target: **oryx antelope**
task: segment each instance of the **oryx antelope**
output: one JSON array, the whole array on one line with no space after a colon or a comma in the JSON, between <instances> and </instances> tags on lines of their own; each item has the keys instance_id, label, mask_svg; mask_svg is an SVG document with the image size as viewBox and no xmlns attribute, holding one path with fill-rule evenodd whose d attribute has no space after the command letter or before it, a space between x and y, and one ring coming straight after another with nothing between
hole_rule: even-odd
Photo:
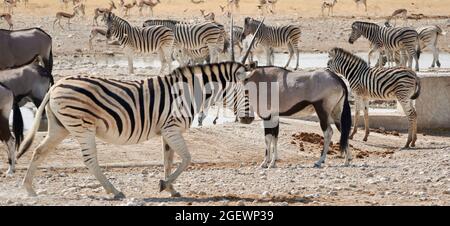
<instances>
[{"instance_id":1,"label":"oryx antelope","mask_svg":"<svg viewBox=\"0 0 450 226\"><path fill-rule=\"evenodd\" d=\"M331 126L333 122L341 132L340 141L340 147L341 153L346 155L345 165L348 166L352 158L348 145L349 134L351 129L351 113L348 98L349 93L343 80L337 75L329 70L321 71L317 71L313 73L293 72L282 68L281 67L258 67L251 72L246 82L251 107L263 121L266 147L265 157L261 167L275 167L275 162L277 158L277 143L279 131L279 118L309 115L316 112L320 121L320 125L324 135L324 146L321 154L321 158L313 166L320 167L325 161L333 133Z\"/></svg>"},{"instance_id":2,"label":"oryx antelope","mask_svg":"<svg viewBox=\"0 0 450 226\"><path fill-rule=\"evenodd\" d=\"M30 29L16 30L12 31L0 29L0 41L0 48L2 53L0 55L0 70L11 68L16 68L30 63L37 57L43 64L46 69L51 73L53 65L52 42L52 37L40 28L28 28Z\"/></svg>"},{"instance_id":3,"label":"oryx antelope","mask_svg":"<svg viewBox=\"0 0 450 226\"><path fill-rule=\"evenodd\" d=\"M404 67L386 68L372 68L363 60L359 57L354 55L347 51L340 48L334 48L329 51L329 59L327 66L334 72L343 75L348 81L353 93L356 97L354 124L354 128L350 138L356 134L360 110L361 105L364 110L365 134L363 140L367 141L369 133L369 120L368 116L369 100L375 99L392 100L397 100L401 105L409 121L408 134L408 138L404 148L414 147L417 139L417 116L413 100L417 99L420 94L420 80L414 71Z\"/></svg>"},{"instance_id":4,"label":"oryx antelope","mask_svg":"<svg viewBox=\"0 0 450 226\"><path fill-rule=\"evenodd\" d=\"M12 175L15 170L15 152L22 140L24 126L19 106L23 102L32 101L36 107L39 107L43 99L49 88L53 83L53 76L44 68L35 64L33 60L27 65L17 68L0 71L0 140L7 144L8 160L9 167L6 175ZM14 138L11 136L8 119L9 119L11 108L13 111L13 126Z\"/></svg>"}]
</instances>

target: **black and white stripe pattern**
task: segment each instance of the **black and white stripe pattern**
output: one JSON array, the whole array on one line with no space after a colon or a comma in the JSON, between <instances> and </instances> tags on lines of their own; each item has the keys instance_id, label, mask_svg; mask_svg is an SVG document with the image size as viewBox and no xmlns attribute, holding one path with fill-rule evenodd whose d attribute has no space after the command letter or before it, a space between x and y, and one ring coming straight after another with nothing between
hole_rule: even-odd
<instances>
[{"instance_id":1,"label":"black and white stripe pattern","mask_svg":"<svg viewBox=\"0 0 450 226\"><path fill-rule=\"evenodd\" d=\"M176 27L175 34L176 46L184 51L188 50L199 49L206 46L209 48L210 57L212 62L218 62L218 54L223 51L224 42L225 40L224 33L224 29L216 23L210 22L204 22L204 23L189 25L191 24L177 24Z\"/></svg>"},{"instance_id":2,"label":"black and white stripe pattern","mask_svg":"<svg viewBox=\"0 0 450 226\"><path fill-rule=\"evenodd\" d=\"M169 28L174 32L175 32L176 25L180 23L181 22L176 20L160 19L150 19L152 20L148 20L143 23L143 27L145 27L159 25L165 26Z\"/></svg>"},{"instance_id":3,"label":"black and white stripe pattern","mask_svg":"<svg viewBox=\"0 0 450 226\"><path fill-rule=\"evenodd\" d=\"M163 65L167 64L170 72L171 70L171 61L170 56L172 52L175 38L172 30L164 26L151 26L143 28L130 25L127 21L109 12L106 16L106 23L108 27L107 34L108 39L112 36L118 39L121 45L125 47L129 56L129 67L130 73L133 73L132 58L130 50L145 53L158 53L161 61L161 71L165 70Z\"/></svg>"},{"instance_id":4,"label":"black and white stripe pattern","mask_svg":"<svg viewBox=\"0 0 450 226\"><path fill-rule=\"evenodd\" d=\"M445 35L445 33L440 27L436 25L431 25L433 26L427 26L416 29L418 33L420 44L420 46L421 50L422 50L428 47L432 50L433 54L433 61L431 65L431 67L435 67L436 64L439 68L441 65L439 59L438 40L440 36Z\"/></svg>"},{"instance_id":5,"label":"black and white stripe pattern","mask_svg":"<svg viewBox=\"0 0 450 226\"><path fill-rule=\"evenodd\" d=\"M299 65L299 44L301 32L300 27L296 25L276 26L270 26L263 24L261 27L261 31L256 35L255 48L256 48L260 45L264 48L269 65L272 65L273 63L271 59L272 48L284 47L287 46L289 51L289 58L285 67L288 67L291 60L295 52L297 60L295 69L297 69ZM260 21L247 17L245 20L245 24L243 33L245 37L251 34L254 35L257 28L260 23Z\"/></svg>"},{"instance_id":6,"label":"black and white stripe pattern","mask_svg":"<svg viewBox=\"0 0 450 226\"><path fill-rule=\"evenodd\" d=\"M147 20L143 25L144 27L154 25L163 25L173 30L175 38L175 48L177 48L176 52L181 51L183 57L189 57L192 53L196 54L195 52L199 53L202 48L207 47L209 50L210 58L212 62L218 62L218 54L224 50L225 32L223 25L213 22L206 22L195 24L180 23L179 21L171 20ZM187 62L185 58L179 58L180 65L184 65L183 62ZM190 60L195 61L198 59L190 58Z\"/></svg>"},{"instance_id":7,"label":"black and white stripe pattern","mask_svg":"<svg viewBox=\"0 0 450 226\"><path fill-rule=\"evenodd\" d=\"M387 68L372 68L362 59L340 48L333 48L329 53L330 59L327 66L334 72L343 75L348 81L354 95L356 95L356 110L354 124L355 126L351 138L355 134L359 116L360 106L362 103L364 105L366 132L364 139L366 141L369 133L368 120L368 102L372 99L390 99L397 100L401 105L409 121L409 135L405 147L415 146L417 127L417 117L413 101L420 95L420 81L415 72L409 69L403 67Z\"/></svg>"},{"instance_id":8,"label":"black and white stripe pattern","mask_svg":"<svg viewBox=\"0 0 450 226\"><path fill-rule=\"evenodd\" d=\"M241 54L243 50L243 40L245 39L244 32L244 28L242 27L237 26L233 26L233 41L234 46L238 46Z\"/></svg>"},{"instance_id":9,"label":"black and white stripe pattern","mask_svg":"<svg viewBox=\"0 0 450 226\"><path fill-rule=\"evenodd\" d=\"M32 177L38 165L40 156L43 150L47 151L51 150L66 137L70 134L80 143L84 163L100 182L108 193L112 193L118 198L124 197L122 193L115 189L101 171L98 164L96 146L96 136L106 142L120 145L135 144L145 141L155 136L162 136L165 168L165 181L160 180L160 189L169 191L173 197L179 195L171 185L190 163L191 157L182 135L191 125L195 116L201 109L206 108L219 101L226 95L236 95L238 99L228 98L236 101L237 107L236 113L240 118L242 123L250 123L253 119L248 98L243 91L246 69L244 65L232 61L218 64L210 64L178 68L166 76L158 76L143 80L135 81L122 81L91 77L70 77L62 79L52 87L38 111L34 125L25 139L19 151L18 158L31 146L45 105L49 123L49 131L47 137L35 151L23 184L30 195L35 195L32 185ZM171 174L173 155L175 151L183 160L175 172Z\"/></svg>"},{"instance_id":10,"label":"black and white stripe pattern","mask_svg":"<svg viewBox=\"0 0 450 226\"><path fill-rule=\"evenodd\" d=\"M403 28L393 28L383 27L373 23L357 21L352 24L352 32L349 39L349 43L353 44L359 37L363 36L368 39L375 48L380 50L384 50L392 52L400 49L401 53L406 55L408 60L408 66L412 69L412 61L414 57L416 64L415 68L417 72L419 69L418 59L420 54L420 49L418 39L418 35L417 31L411 28L401 27ZM401 65L405 65L404 60L402 60ZM370 54L369 57L370 60Z\"/></svg>"},{"instance_id":11,"label":"black and white stripe pattern","mask_svg":"<svg viewBox=\"0 0 450 226\"><path fill-rule=\"evenodd\" d=\"M432 69L437 65L438 67L442 66L439 60L439 54L438 43L439 37L446 34L439 26L435 25L427 26L417 28L416 31L418 32L420 44L421 53L424 49L428 48L432 51L433 55L433 60L431 66ZM400 64L400 52L396 50L390 60L395 63ZM382 61L382 65L389 63L387 58L383 57ZM393 27L387 22L384 24L388 27Z\"/></svg>"}]
</instances>

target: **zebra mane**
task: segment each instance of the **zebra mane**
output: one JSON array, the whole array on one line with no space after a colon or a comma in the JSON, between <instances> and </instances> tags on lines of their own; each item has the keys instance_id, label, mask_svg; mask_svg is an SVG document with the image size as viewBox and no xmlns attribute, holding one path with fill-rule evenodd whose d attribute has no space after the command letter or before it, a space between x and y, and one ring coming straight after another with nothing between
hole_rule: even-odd
<instances>
[{"instance_id":1,"label":"zebra mane","mask_svg":"<svg viewBox=\"0 0 450 226\"><path fill-rule=\"evenodd\" d=\"M118 16L111 12L109 12L109 16L114 20L121 22L131 27L133 27L129 22L122 18Z\"/></svg>"},{"instance_id":2,"label":"zebra mane","mask_svg":"<svg viewBox=\"0 0 450 226\"><path fill-rule=\"evenodd\" d=\"M374 26L380 27L378 24L369 22L360 21L356 21L352 23L352 27L356 25L360 26L359 25Z\"/></svg>"},{"instance_id":3,"label":"zebra mane","mask_svg":"<svg viewBox=\"0 0 450 226\"><path fill-rule=\"evenodd\" d=\"M349 59L360 64L367 65L365 66L369 67L368 63L365 60L358 56L348 51L338 47L334 47L330 52L334 52L335 56L341 56L346 59Z\"/></svg>"}]
</instances>

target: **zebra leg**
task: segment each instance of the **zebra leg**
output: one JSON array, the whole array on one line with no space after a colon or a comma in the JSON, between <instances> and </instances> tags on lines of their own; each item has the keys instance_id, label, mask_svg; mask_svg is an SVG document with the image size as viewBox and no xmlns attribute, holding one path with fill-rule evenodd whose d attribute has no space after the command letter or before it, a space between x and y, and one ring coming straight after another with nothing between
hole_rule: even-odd
<instances>
[{"instance_id":1,"label":"zebra leg","mask_svg":"<svg viewBox=\"0 0 450 226\"><path fill-rule=\"evenodd\" d=\"M220 105L217 106L217 111L215 119L213 120L213 124L216 125L218 119L220 114Z\"/></svg>"},{"instance_id":2,"label":"zebra leg","mask_svg":"<svg viewBox=\"0 0 450 226\"><path fill-rule=\"evenodd\" d=\"M47 155L52 151L54 151L56 146L69 135L69 132L62 126L58 124L56 118L47 105L46 110L48 121L48 134L44 139L34 151L32 158L30 162L25 176L22 185L26 190L29 196L36 196L36 193L32 187L32 183L35 172L37 168Z\"/></svg>"},{"instance_id":3,"label":"zebra leg","mask_svg":"<svg viewBox=\"0 0 450 226\"><path fill-rule=\"evenodd\" d=\"M295 70L297 70L299 66L299 49L298 45L296 46L294 46L295 53L296 57L296 65Z\"/></svg>"},{"instance_id":4,"label":"zebra leg","mask_svg":"<svg viewBox=\"0 0 450 226\"><path fill-rule=\"evenodd\" d=\"M124 194L116 189L109 181L103 173L100 168L97 157L97 152L95 138L95 127L91 126L91 128L84 128L88 131L82 133L74 134L74 136L78 141L80 145L84 163L88 169L90 173L94 175L109 195L109 193L114 193L114 199L121 199L126 198ZM86 123L85 124L86 126L90 126Z\"/></svg>"},{"instance_id":5,"label":"zebra leg","mask_svg":"<svg viewBox=\"0 0 450 226\"><path fill-rule=\"evenodd\" d=\"M431 67L434 68L435 66L435 62L439 69L441 65L439 59L439 49L438 51L437 46L433 45L429 47L432 49L433 53L433 61Z\"/></svg>"},{"instance_id":6,"label":"zebra leg","mask_svg":"<svg viewBox=\"0 0 450 226\"><path fill-rule=\"evenodd\" d=\"M271 52L270 47L266 48L265 47L266 59L266 65L268 66L272 66L273 64L273 62L271 62Z\"/></svg>"},{"instance_id":7,"label":"zebra leg","mask_svg":"<svg viewBox=\"0 0 450 226\"><path fill-rule=\"evenodd\" d=\"M200 127L204 125L202 124L205 118L207 117L205 113L204 114L204 109L203 109L199 112L198 117L198 126Z\"/></svg>"},{"instance_id":8,"label":"zebra leg","mask_svg":"<svg viewBox=\"0 0 450 226\"><path fill-rule=\"evenodd\" d=\"M171 173L173 162L174 152L167 143L162 136L162 141L164 160L164 166L165 180L167 180ZM179 197L180 195L180 193L176 192L174 189L172 184L171 184L167 186L166 190L170 192L172 197Z\"/></svg>"},{"instance_id":9,"label":"zebra leg","mask_svg":"<svg viewBox=\"0 0 450 226\"><path fill-rule=\"evenodd\" d=\"M369 126L369 114L368 116L369 103L368 99L363 99L364 115L365 132L365 137L364 135L363 141L367 141L369 134L370 131Z\"/></svg>"},{"instance_id":10,"label":"zebra leg","mask_svg":"<svg viewBox=\"0 0 450 226\"><path fill-rule=\"evenodd\" d=\"M294 50L292 44L289 43L288 46L289 53L289 57L287 62L285 66L286 69L289 65L292 58L294 54Z\"/></svg>"},{"instance_id":11,"label":"zebra leg","mask_svg":"<svg viewBox=\"0 0 450 226\"><path fill-rule=\"evenodd\" d=\"M353 131L350 136L349 139L353 139L353 137L357 132L358 123L359 119L360 112L361 98L357 96L355 99L355 110L354 123Z\"/></svg>"},{"instance_id":12,"label":"zebra leg","mask_svg":"<svg viewBox=\"0 0 450 226\"><path fill-rule=\"evenodd\" d=\"M411 144L411 147L415 147L415 143L417 139L417 114L412 100L399 100L405 114L407 115L409 123L408 132L408 138L404 148L409 148Z\"/></svg>"},{"instance_id":13,"label":"zebra leg","mask_svg":"<svg viewBox=\"0 0 450 226\"><path fill-rule=\"evenodd\" d=\"M161 134L171 149L173 150L181 157L182 161L181 163L177 168L175 172L168 176L166 180L160 180L160 191L167 190L173 194L176 192L173 188L171 189L172 184L178 177L188 166L191 161L191 157L184 139L179 128L178 128L173 125L169 125L162 129Z\"/></svg>"}]
</instances>

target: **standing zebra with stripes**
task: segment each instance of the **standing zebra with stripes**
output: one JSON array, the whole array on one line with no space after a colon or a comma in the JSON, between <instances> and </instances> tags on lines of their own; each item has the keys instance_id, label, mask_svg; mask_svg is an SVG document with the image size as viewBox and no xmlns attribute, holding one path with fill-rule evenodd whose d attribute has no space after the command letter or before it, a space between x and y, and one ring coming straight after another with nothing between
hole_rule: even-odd
<instances>
[{"instance_id":1,"label":"standing zebra with stripes","mask_svg":"<svg viewBox=\"0 0 450 226\"><path fill-rule=\"evenodd\" d=\"M205 53L201 49L207 46L210 56L211 62L218 62L219 54L224 51L225 34L223 26L213 22L205 22L197 24L187 24L172 20L147 20L143 26L145 27L155 25L161 25L165 26L174 32L175 42L174 46L175 48L175 52L181 52L179 60L180 64L187 61L186 58L189 58L190 53Z\"/></svg>"},{"instance_id":2,"label":"standing zebra with stripes","mask_svg":"<svg viewBox=\"0 0 450 226\"><path fill-rule=\"evenodd\" d=\"M446 31L445 33L439 26L435 25L430 25L432 26L425 26L417 28L416 30L418 33L420 45L420 49L421 53L424 49L428 48L432 50L433 56L433 60L431 66L433 69L436 65L440 68L441 64L439 60L439 56L438 41L440 36L446 35ZM400 53L399 51L395 51L391 60L396 63L400 63ZM384 24L388 27L393 27L387 22ZM383 58L382 65L384 65L385 64L387 60Z\"/></svg>"},{"instance_id":3,"label":"standing zebra with stripes","mask_svg":"<svg viewBox=\"0 0 450 226\"><path fill-rule=\"evenodd\" d=\"M161 136L164 159L165 180L160 180L160 191L167 190L172 197L181 196L173 187L173 183L188 166L191 160L190 154L182 135L192 124L194 116L203 108L207 108L212 104L218 102L225 94L234 96L226 98L237 101L237 114L240 119L241 123L250 124L254 119L250 107L248 95L244 95L244 81L248 75L246 66L241 63L233 62L210 64L178 68L166 76L158 76L138 81L121 81L110 79L77 76L62 79L55 84L46 95L36 114L36 118L30 131L20 146L17 158L21 157L31 146L45 108L48 119L48 134L38 147L34 151L33 156L24 179L23 184L29 195L36 196L32 184L33 176L38 166L51 151L65 138L70 134L80 143L83 159L90 172L97 178L107 193L113 193L115 198L122 198L126 196L114 187L101 171L97 160L96 137L111 143L121 145L141 143L155 136ZM175 152L183 159L175 172L171 173L173 158ZM247 53L242 62L246 61Z\"/></svg>"},{"instance_id":4,"label":"standing zebra with stripes","mask_svg":"<svg viewBox=\"0 0 450 226\"><path fill-rule=\"evenodd\" d=\"M256 40L254 48L256 48L260 45L262 46L266 55L267 65L273 65L273 61L271 56L273 51L271 50L274 48L287 46L289 50L289 58L285 66L286 69L289 65L294 54L295 53L297 60L296 64L295 69L298 69L299 63L299 44L301 32L300 27L295 25L277 26L271 26L263 24L261 27L261 31L256 36ZM244 30L243 32L245 37L251 34L254 35L256 30L258 26L261 22L257 20L247 17L245 20Z\"/></svg>"},{"instance_id":5,"label":"standing zebra with stripes","mask_svg":"<svg viewBox=\"0 0 450 226\"><path fill-rule=\"evenodd\" d=\"M349 43L353 44L358 38L362 36L366 38L371 42L372 46L380 52L379 63L381 59L382 51L394 52L399 49L402 55L401 60L401 65L405 67L405 56L408 60L408 67L412 68L413 57L416 64L415 70L419 72L419 65L418 61L420 54L420 47L417 30L409 28L393 28L383 27L373 23L357 21L352 24L352 32L349 38ZM370 62L371 52L370 50L368 58L369 66ZM388 58L392 56L391 54L387 54Z\"/></svg>"},{"instance_id":6,"label":"standing zebra with stripes","mask_svg":"<svg viewBox=\"0 0 450 226\"><path fill-rule=\"evenodd\" d=\"M151 26L143 28L130 25L127 21L115 15L111 11L105 14L105 18L106 24L108 28L106 37L109 39L113 36L118 40L121 46L125 47L125 52L128 58L129 74L134 74L133 63L133 51L148 53L158 53L161 63L160 73L164 71L166 63L167 64L169 73L171 70L171 55L173 48L175 38L172 30L164 26Z\"/></svg>"},{"instance_id":7,"label":"standing zebra with stripes","mask_svg":"<svg viewBox=\"0 0 450 226\"><path fill-rule=\"evenodd\" d=\"M408 138L404 148L414 147L417 139L417 116L413 100L417 99L420 94L420 81L415 72L409 69L401 67L393 68L372 68L362 59L340 48L334 48L329 51L329 56L328 67L334 72L343 75L348 81L353 93L356 97L356 107L354 121L354 129L349 139L352 139L357 130L360 108L362 104L364 111L365 135L363 140L366 142L369 134L369 120L368 116L369 100L373 99L396 100L400 103L409 121Z\"/></svg>"}]
</instances>

